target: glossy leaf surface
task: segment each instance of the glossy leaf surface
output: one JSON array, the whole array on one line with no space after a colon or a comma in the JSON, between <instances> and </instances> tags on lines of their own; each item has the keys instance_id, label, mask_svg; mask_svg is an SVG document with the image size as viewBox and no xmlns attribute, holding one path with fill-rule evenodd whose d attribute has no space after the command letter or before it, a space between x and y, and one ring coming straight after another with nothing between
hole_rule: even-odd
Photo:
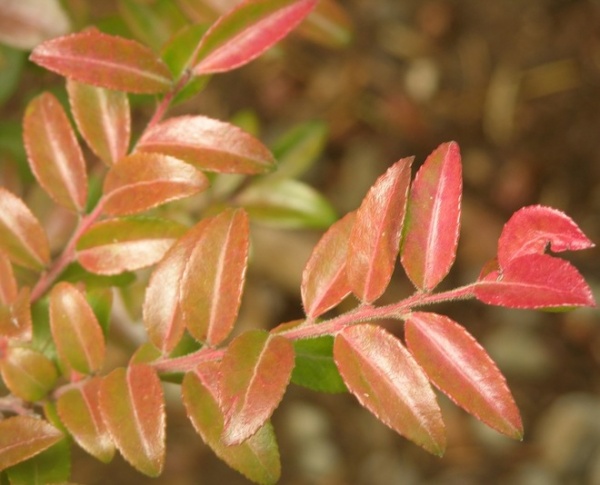
<instances>
[{"instance_id":1,"label":"glossy leaf surface","mask_svg":"<svg viewBox=\"0 0 600 485\"><path fill-rule=\"evenodd\" d=\"M292 344L285 338L259 329L243 333L232 341L226 350L219 368L220 376L220 401L224 411L225 425L222 439L226 445L236 445L246 440L259 430L269 418L281 400L289 382L294 364L294 352Z\"/></svg>"},{"instance_id":2,"label":"glossy leaf surface","mask_svg":"<svg viewBox=\"0 0 600 485\"><path fill-rule=\"evenodd\" d=\"M462 192L462 172L459 148L455 142L443 144L430 154L418 172L412 185L408 203L401 258L404 269L415 286L421 290L430 291L436 287L448 273L455 259L460 227L460 204Z\"/></svg>"},{"instance_id":3,"label":"glossy leaf surface","mask_svg":"<svg viewBox=\"0 0 600 485\"><path fill-rule=\"evenodd\" d=\"M303 271L301 289L302 301L307 317L315 318L339 304L351 291L346 274L346 259L349 237L355 218L355 213L351 212L332 225L322 237L314 249Z\"/></svg>"},{"instance_id":4,"label":"glossy leaf surface","mask_svg":"<svg viewBox=\"0 0 600 485\"><path fill-rule=\"evenodd\" d=\"M360 299L366 302L373 302L382 295L388 285L395 267L398 254L406 208L411 172L412 157L395 162L373 185L359 207L354 225L351 232L347 257L347 270L348 280L354 294Z\"/></svg>"},{"instance_id":5,"label":"glossy leaf surface","mask_svg":"<svg viewBox=\"0 0 600 485\"><path fill-rule=\"evenodd\" d=\"M537 205L525 207L515 212L505 225L498 242L498 261L501 268L507 266L513 259L530 254L543 254L548 248L554 252L570 251L586 249L595 246L583 233L573 220L560 211L549 207Z\"/></svg>"},{"instance_id":6,"label":"glossy leaf surface","mask_svg":"<svg viewBox=\"0 0 600 485\"><path fill-rule=\"evenodd\" d=\"M292 373L291 382L314 390L320 392L336 393L347 392L347 389L340 375L336 365L333 359L333 347L334 339L330 336L317 337L319 338L306 339L294 341L295 365Z\"/></svg>"},{"instance_id":7,"label":"glossy leaf surface","mask_svg":"<svg viewBox=\"0 0 600 485\"><path fill-rule=\"evenodd\" d=\"M104 362L105 344L103 332L93 311L83 294L74 286L69 283L61 282L54 286L50 294L50 325L52 334L60 359L71 368L83 374L90 374L98 371Z\"/></svg>"},{"instance_id":8,"label":"glossy leaf surface","mask_svg":"<svg viewBox=\"0 0 600 485\"><path fill-rule=\"evenodd\" d=\"M205 74L232 70L249 62L257 57L284 37L302 21L317 4L317 0L255 0L244 2L222 17L211 27L203 38L198 48L196 65L194 67L194 74Z\"/></svg>"},{"instance_id":9,"label":"glossy leaf surface","mask_svg":"<svg viewBox=\"0 0 600 485\"><path fill-rule=\"evenodd\" d=\"M114 455L115 447L101 414L99 404L99 386L102 378L96 377L85 383L82 387L70 389L61 395L57 401L57 408L60 418L64 425L80 447L102 462L107 463L111 461Z\"/></svg>"},{"instance_id":10,"label":"glossy leaf surface","mask_svg":"<svg viewBox=\"0 0 600 485\"><path fill-rule=\"evenodd\" d=\"M105 89L68 79L67 88L71 109L79 131L92 151L106 164L110 166L115 163L127 153L130 139L130 111L128 97L124 92Z\"/></svg>"},{"instance_id":11,"label":"glossy leaf surface","mask_svg":"<svg viewBox=\"0 0 600 485\"><path fill-rule=\"evenodd\" d=\"M74 80L95 86L127 92L153 94L167 91L171 86L171 75L165 64L147 47L135 41L103 33L94 28L82 32L52 39L37 46L30 55L30 60L47 69Z\"/></svg>"},{"instance_id":12,"label":"glossy leaf surface","mask_svg":"<svg viewBox=\"0 0 600 485\"><path fill-rule=\"evenodd\" d=\"M0 370L4 383L10 392L24 400L34 402L44 397L53 387L57 379L57 372L53 363L43 354L35 350L28 348L15 346L7 349L3 358L0 362Z\"/></svg>"},{"instance_id":13,"label":"glossy leaf surface","mask_svg":"<svg viewBox=\"0 0 600 485\"><path fill-rule=\"evenodd\" d=\"M29 416L15 416L4 419L0 421L0 471L30 458L43 451L61 440L63 436L61 432L46 421L41 419Z\"/></svg>"},{"instance_id":14,"label":"glossy leaf surface","mask_svg":"<svg viewBox=\"0 0 600 485\"><path fill-rule=\"evenodd\" d=\"M487 304L514 308L526 308L530 309L551 308L557 309L581 306L595 306L594 298L589 287L579 272L567 261L544 254L529 254L512 260L501 272L494 271L478 281L474 291L476 298Z\"/></svg>"},{"instance_id":15,"label":"glossy leaf surface","mask_svg":"<svg viewBox=\"0 0 600 485\"><path fill-rule=\"evenodd\" d=\"M186 232L186 227L173 221L155 218L131 218L111 219L97 223L82 235L77 244L77 259L85 269L96 274L109 275L117 274L127 271L133 271L157 263L176 240Z\"/></svg>"},{"instance_id":16,"label":"glossy leaf surface","mask_svg":"<svg viewBox=\"0 0 600 485\"><path fill-rule=\"evenodd\" d=\"M19 292L12 302L8 304L4 304L0 303L0 336L6 338L15 339L23 341L30 341L32 337L32 323L30 297L30 292L28 287L23 287Z\"/></svg>"},{"instance_id":17,"label":"glossy leaf surface","mask_svg":"<svg viewBox=\"0 0 600 485\"><path fill-rule=\"evenodd\" d=\"M184 378L182 386L183 400L188 415L195 429L209 447L214 451L216 455L231 467L244 475L249 479L257 483L267 485L275 484L279 479L281 470L279 453L273 429L270 423L266 423L252 436L242 443L237 445L227 446L221 440L224 424L224 417L219 405L216 390L212 389L202 382L198 376L192 373L187 373Z\"/></svg>"},{"instance_id":18,"label":"glossy leaf surface","mask_svg":"<svg viewBox=\"0 0 600 485\"><path fill-rule=\"evenodd\" d=\"M335 337L334 348L334 357L341 375L349 389L363 406L373 413L376 417L395 431L421 446L431 453L438 455L443 455L446 442L444 425L439 407L426 375L398 339L380 327L368 324L362 324L345 328Z\"/></svg>"},{"instance_id":19,"label":"glossy leaf surface","mask_svg":"<svg viewBox=\"0 0 600 485\"><path fill-rule=\"evenodd\" d=\"M36 270L40 270L50 261L50 252L47 237L41 225L22 200L0 186L0 248L12 262Z\"/></svg>"},{"instance_id":20,"label":"glossy leaf surface","mask_svg":"<svg viewBox=\"0 0 600 485\"><path fill-rule=\"evenodd\" d=\"M33 99L28 106L25 113L23 129L23 136L30 166L39 183L55 202L73 211L81 212L85 206L87 194L87 177L85 163L82 153L69 121L60 103L52 94L44 93Z\"/></svg>"},{"instance_id":21,"label":"glossy leaf surface","mask_svg":"<svg viewBox=\"0 0 600 485\"><path fill-rule=\"evenodd\" d=\"M148 152L160 153L178 158L191 164L202 170L226 173L256 174L268 171L274 167L276 162L269 150L258 140L234 125L203 116L182 116L169 119L149 129L137 145L138 150Z\"/></svg>"},{"instance_id":22,"label":"glossy leaf surface","mask_svg":"<svg viewBox=\"0 0 600 485\"><path fill-rule=\"evenodd\" d=\"M407 345L415 359L424 370L433 384L452 399L457 404L486 424L504 434L516 439L522 439L523 428L519 412L504 377L487 353L471 335L461 326L446 316L423 312L413 312L405 323L405 334Z\"/></svg>"},{"instance_id":23,"label":"glossy leaf surface","mask_svg":"<svg viewBox=\"0 0 600 485\"><path fill-rule=\"evenodd\" d=\"M142 212L165 203L194 195L208 187L208 180L203 174L188 164L174 158L154 153L136 153L121 159L111 168L106 177L103 190L105 195L104 210L109 215L127 215Z\"/></svg>"},{"instance_id":24,"label":"glossy leaf surface","mask_svg":"<svg viewBox=\"0 0 600 485\"><path fill-rule=\"evenodd\" d=\"M148 365L137 364L122 368L117 368L101 380L99 391L99 399L101 414L115 444L125 459L140 472L153 477L158 476L163 469L165 454L165 417L163 391L155 370Z\"/></svg>"}]
</instances>

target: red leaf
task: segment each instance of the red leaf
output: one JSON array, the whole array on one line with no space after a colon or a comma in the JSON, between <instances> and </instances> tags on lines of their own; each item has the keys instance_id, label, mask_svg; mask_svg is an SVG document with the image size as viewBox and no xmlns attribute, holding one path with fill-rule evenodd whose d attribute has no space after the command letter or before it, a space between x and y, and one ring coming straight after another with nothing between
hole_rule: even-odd
<instances>
[{"instance_id":1,"label":"red leaf","mask_svg":"<svg viewBox=\"0 0 600 485\"><path fill-rule=\"evenodd\" d=\"M94 28L82 32L52 39L37 46L30 55L30 60L47 69L74 80L100 87L134 93L160 93L170 89L172 78L167 66L147 47L135 41L103 33Z\"/></svg>"},{"instance_id":2,"label":"red leaf","mask_svg":"<svg viewBox=\"0 0 600 485\"><path fill-rule=\"evenodd\" d=\"M95 224L81 236L77 245L77 259L84 268L93 273L107 275L112 275L128 271L132 271L152 265L161 260L164 255L174 242L186 232L186 227L173 221L147 217L149 218L140 218L110 219Z\"/></svg>"},{"instance_id":3,"label":"red leaf","mask_svg":"<svg viewBox=\"0 0 600 485\"><path fill-rule=\"evenodd\" d=\"M371 188L358 209L355 222L351 232L347 258L347 270L348 280L354 294L365 302L372 302L381 296L389 284L398 254L405 212L413 158L406 158L399 161L390 167L385 174L380 177Z\"/></svg>"},{"instance_id":4,"label":"red leaf","mask_svg":"<svg viewBox=\"0 0 600 485\"><path fill-rule=\"evenodd\" d=\"M380 327L369 324L361 324L345 328L336 336L334 344L334 358L344 382L360 403L370 411L380 420L394 430L434 454L442 456L446 443L444 424L436 398L423 371L398 339Z\"/></svg>"},{"instance_id":5,"label":"red leaf","mask_svg":"<svg viewBox=\"0 0 600 485\"><path fill-rule=\"evenodd\" d=\"M276 162L269 150L257 139L233 125L203 116L181 116L169 119L149 129L137 145L137 149L147 152L154 152L172 156L188 162L202 170L226 173L257 174L271 170Z\"/></svg>"},{"instance_id":6,"label":"red leaf","mask_svg":"<svg viewBox=\"0 0 600 485\"><path fill-rule=\"evenodd\" d=\"M460 204L462 191L461 160L458 146L454 141L440 145L428 158L418 172L413 183L408 203L401 260L406 273L417 288L429 292L436 287L448 273L455 259L460 227Z\"/></svg>"},{"instance_id":7,"label":"red leaf","mask_svg":"<svg viewBox=\"0 0 600 485\"><path fill-rule=\"evenodd\" d=\"M237 7L219 19L207 32L198 46L197 58L198 62L194 68L194 73L198 75L232 70L245 64L256 58L284 37L292 30L308 15L318 2L314 0L249 0L242 3Z\"/></svg>"},{"instance_id":8,"label":"red leaf","mask_svg":"<svg viewBox=\"0 0 600 485\"><path fill-rule=\"evenodd\" d=\"M14 416L0 421L0 471L21 462L22 462L34 456L60 441L64 435L57 429L44 420L30 416Z\"/></svg>"},{"instance_id":9,"label":"red leaf","mask_svg":"<svg viewBox=\"0 0 600 485\"><path fill-rule=\"evenodd\" d=\"M486 424L504 434L516 439L522 439L523 429L519 412L504 378L488 354L464 328L446 316L423 312L415 312L406 320L405 335L408 348L418 363L425 371L432 383L448 396L457 404Z\"/></svg>"},{"instance_id":10,"label":"red leaf","mask_svg":"<svg viewBox=\"0 0 600 485\"><path fill-rule=\"evenodd\" d=\"M128 97L122 92L100 88L68 79L67 87L71 109L79 131L92 151L105 163L110 166L114 164L127 153L130 137L130 113Z\"/></svg>"},{"instance_id":11,"label":"red leaf","mask_svg":"<svg viewBox=\"0 0 600 485\"><path fill-rule=\"evenodd\" d=\"M30 101L26 111L23 124L23 136L30 166L39 183L54 201L71 210L81 212L85 206L87 193L87 177L85 163L82 153L72 128L62 107L58 101L52 94L44 93Z\"/></svg>"},{"instance_id":12,"label":"red leaf","mask_svg":"<svg viewBox=\"0 0 600 485\"><path fill-rule=\"evenodd\" d=\"M196 375L190 372L185 375L182 386L183 400L187 413L195 429L205 442L215 453L219 457L231 467L256 483L268 485L274 484L279 480L281 468L278 448L272 426L269 422L264 425L250 438L238 445L226 446L221 439L224 423L223 414L219 406L216 393Z\"/></svg>"},{"instance_id":13,"label":"red leaf","mask_svg":"<svg viewBox=\"0 0 600 485\"><path fill-rule=\"evenodd\" d=\"M102 462L107 463L111 461L114 455L115 447L110 435L105 425L100 412L99 395L100 378L96 377L87 381L82 387L69 389L57 399L57 411L64 425L80 447Z\"/></svg>"},{"instance_id":14,"label":"red leaf","mask_svg":"<svg viewBox=\"0 0 600 485\"><path fill-rule=\"evenodd\" d=\"M16 300L18 293L18 289L12 266L9 259L4 253L0 251L0 304L9 305Z\"/></svg>"},{"instance_id":15,"label":"red leaf","mask_svg":"<svg viewBox=\"0 0 600 485\"><path fill-rule=\"evenodd\" d=\"M512 308L526 308L530 309L545 308L558 308L584 306L595 306L595 302L589 287L579 272L567 261L544 254L530 254L513 259L502 271L493 271L477 282L474 291L476 298L487 304L496 305Z\"/></svg>"},{"instance_id":16,"label":"red leaf","mask_svg":"<svg viewBox=\"0 0 600 485\"><path fill-rule=\"evenodd\" d=\"M99 370L104 361L105 345L103 332L92 309L82 293L76 287L66 282L60 282L53 287L50 296L50 326L53 338L56 345L59 357L71 368L83 374L90 374Z\"/></svg>"},{"instance_id":17,"label":"red leaf","mask_svg":"<svg viewBox=\"0 0 600 485\"><path fill-rule=\"evenodd\" d=\"M586 237L573 220L563 213L553 208L536 205L525 207L515 212L505 225L498 242L498 261L502 269L512 260L528 254L542 254L549 248L554 252L570 251L586 249L595 245Z\"/></svg>"},{"instance_id":18,"label":"red leaf","mask_svg":"<svg viewBox=\"0 0 600 485\"><path fill-rule=\"evenodd\" d=\"M291 377L291 373L294 366L294 352L292 344L285 338L259 329L243 333L233 340L226 350L220 365L220 401L225 415L225 424L222 440L227 445L236 445L242 443L256 433L267 421L281 400Z\"/></svg>"},{"instance_id":19,"label":"red leaf","mask_svg":"<svg viewBox=\"0 0 600 485\"><path fill-rule=\"evenodd\" d=\"M188 197L206 189L209 183L206 176L188 164L171 157L150 153L135 153L118 161L107 174L104 185L104 211L111 215L125 215L138 213L168 202Z\"/></svg>"},{"instance_id":20,"label":"red leaf","mask_svg":"<svg viewBox=\"0 0 600 485\"><path fill-rule=\"evenodd\" d=\"M40 400L53 388L57 378L57 372L53 363L43 354L35 350L24 347L17 346L13 346L6 349L0 364L0 371L5 385L10 391L14 395L26 401L33 402Z\"/></svg>"},{"instance_id":21,"label":"red leaf","mask_svg":"<svg viewBox=\"0 0 600 485\"><path fill-rule=\"evenodd\" d=\"M164 400L160 381L154 369L146 364L135 364L126 368L118 368L103 378L99 388L99 399L101 414L115 444L125 459L140 472L153 477L160 475L164 464L165 452L165 421Z\"/></svg>"},{"instance_id":22,"label":"red leaf","mask_svg":"<svg viewBox=\"0 0 600 485\"><path fill-rule=\"evenodd\" d=\"M305 267L302 277L302 283L301 287L302 299L306 314L309 318L314 319L340 303L351 292L346 273L346 258L350 233L356 216L355 212L351 212L331 226L329 230L324 234L314 249Z\"/></svg>"}]
</instances>

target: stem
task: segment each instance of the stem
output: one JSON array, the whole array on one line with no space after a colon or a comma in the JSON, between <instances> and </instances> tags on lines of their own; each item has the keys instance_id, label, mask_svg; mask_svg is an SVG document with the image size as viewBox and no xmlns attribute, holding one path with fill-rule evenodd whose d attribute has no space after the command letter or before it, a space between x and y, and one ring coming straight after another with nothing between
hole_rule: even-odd
<instances>
[{"instance_id":1,"label":"stem","mask_svg":"<svg viewBox=\"0 0 600 485\"><path fill-rule=\"evenodd\" d=\"M174 98L189 81L191 77L191 71L186 70L171 91L166 94L158 105L153 115L145 128L144 133L152 128L161 121L170 106L171 103ZM140 138L140 140L143 136L143 133Z\"/></svg>"}]
</instances>

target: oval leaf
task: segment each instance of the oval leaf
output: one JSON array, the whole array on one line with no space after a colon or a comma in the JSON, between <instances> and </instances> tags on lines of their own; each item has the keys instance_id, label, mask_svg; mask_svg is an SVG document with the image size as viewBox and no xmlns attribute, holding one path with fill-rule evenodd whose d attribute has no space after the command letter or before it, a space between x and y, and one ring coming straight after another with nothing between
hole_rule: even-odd
<instances>
[{"instance_id":1,"label":"oval leaf","mask_svg":"<svg viewBox=\"0 0 600 485\"><path fill-rule=\"evenodd\" d=\"M163 393L159 378L153 368L144 364L135 364L126 368L117 368L101 380L99 388L99 400L101 413L107 428L115 444L125 459L140 472L153 477L160 475L164 464L165 452L165 417Z\"/></svg>"},{"instance_id":2,"label":"oval leaf","mask_svg":"<svg viewBox=\"0 0 600 485\"><path fill-rule=\"evenodd\" d=\"M525 308L529 309L548 308L558 309L581 306L596 306L591 290L580 273L567 261L544 254L529 254L512 260L503 270L490 272L482 279L478 281L474 289L475 297L486 304L497 305L512 308Z\"/></svg>"},{"instance_id":3,"label":"oval leaf","mask_svg":"<svg viewBox=\"0 0 600 485\"><path fill-rule=\"evenodd\" d=\"M55 444L63 438L62 433L48 422L41 419L30 416L14 416L0 421L0 471L21 462L22 462L40 453Z\"/></svg>"},{"instance_id":4,"label":"oval leaf","mask_svg":"<svg viewBox=\"0 0 600 485\"><path fill-rule=\"evenodd\" d=\"M110 215L124 215L133 214L144 211L168 202L188 197L206 189L209 185L206 176L188 164L174 158L158 154L148 153L135 153L118 161L107 174L104 184L104 212Z\"/></svg>"},{"instance_id":5,"label":"oval leaf","mask_svg":"<svg viewBox=\"0 0 600 485\"><path fill-rule=\"evenodd\" d=\"M405 336L408 347L415 359L424 370L433 384L460 406L486 424L504 434L516 439L522 439L523 428L519 412L504 377L486 352L472 336L461 326L446 316L423 312L415 312L410 315L405 325Z\"/></svg>"},{"instance_id":6,"label":"oval leaf","mask_svg":"<svg viewBox=\"0 0 600 485\"><path fill-rule=\"evenodd\" d=\"M101 379L97 377L86 382L82 387L69 389L57 399L57 408L61 421L80 447L102 462L107 463L111 461L114 455L115 447L113 442L101 416L98 397Z\"/></svg>"},{"instance_id":7,"label":"oval leaf","mask_svg":"<svg viewBox=\"0 0 600 485\"><path fill-rule=\"evenodd\" d=\"M29 288L26 287L21 289L14 300L8 305L4 305L0 304L0 335L5 338L20 340L26 342L31 340L32 336L32 322L30 296Z\"/></svg>"},{"instance_id":8,"label":"oval leaf","mask_svg":"<svg viewBox=\"0 0 600 485\"><path fill-rule=\"evenodd\" d=\"M292 344L285 338L259 329L243 333L233 340L226 350L220 365L220 401L224 412L225 422L222 440L227 445L236 445L246 440L259 430L269 418L281 400L289 382L294 364L294 352Z\"/></svg>"},{"instance_id":9,"label":"oval leaf","mask_svg":"<svg viewBox=\"0 0 600 485\"><path fill-rule=\"evenodd\" d=\"M342 379L333 359L333 345L334 341L333 337L327 335L321 337L294 341L295 365L292 373L291 380L294 384L301 385L310 389L320 392L336 393L347 392L347 389Z\"/></svg>"},{"instance_id":10,"label":"oval leaf","mask_svg":"<svg viewBox=\"0 0 600 485\"><path fill-rule=\"evenodd\" d=\"M498 242L498 262L502 269L514 259L529 254L542 254L549 248L554 252L570 251L586 249L594 246L573 220L559 210L543 206L538 205L525 207L515 212L505 225Z\"/></svg>"},{"instance_id":11,"label":"oval leaf","mask_svg":"<svg viewBox=\"0 0 600 485\"><path fill-rule=\"evenodd\" d=\"M380 327L368 324L362 324L346 328L336 336L334 344L334 358L345 383L361 404L370 411L380 420L394 430L432 453L440 456L444 453L446 442L444 424L436 398L423 371L398 339Z\"/></svg>"},{"instance_id":12,"label":"oval leaf","mask_svg":"<svg viewBox=\"0 0 600 485\"><path fill-rule=\"evenodd\" d=\"M340 303L351 292L346 273L346 258L350 233L355 219L355 213L351 212L331 226L315 247L303 271L301 289L302 300L307 317L314 319Z\"/></svg>"},{"instance_id":13,"label":"oval leaf","mask_svg":"<svg viewBox=\"0 0 600 485\"><path fill-rule=\"evenodd\" d=\"M103 332L93 311L83 294L74 286L69 283L62 282L55 285L50 294L50 326L52 334L60 359L71 368L83 374L90 374L98 371L104 362L105 345Z\"/></svg>"},{"instance_id":14,"label":"oval leaf","mask_svg":"<svg viewBox=\"0 0 600 485\"><path fill-rule=\"evenodd\" d=\"M192 373L187 373L184 378L182 386L183 400L187 413L195 429L209 447L214 451L216 455L230 466L254 482L265 485L273 485L278 482L281 470L278 447L271 423L266 423L250 438L238 445L226 446L221 440L224 424L224 418L217 399L217 394L204 385L198 376Z\"/></svg>"},{"instance_id":15,"label":"oval leaf","mask_svg":"<svg viewBox=\"0 0 600 485\"><path fill-rule=\"evenodd\" d=\"M9 347L5 352L5 354L0 362L0 370L4 383L11 393L26 401L33 402L40 400L53 388L57 378L57 372L55 366L46 356L39 352L25 347Z\"/></svg>"},{"instance_id":16,"label":"oval leaf","mask_svg":"<svg viewBox=\"0 0 600 485\"><path fill-rule=\"evenodd\" d=\"M194 73L198 75L232 70L249 62L257 57L284 37L292 30L308 15L318 2L314 0L254 0L244 2L218 20L208 31L198 46L197 57L198 61L194 68Z\"/></svg>"},{"instance_id":17,"label":"oval leaf","mask_svg":"<svg viewBox=\"0 0 600 485\"><path fill-rule=\"evenodd\" d=\"M128 271L134 271L154 264L161 260L164 255L174 242L186 232L186 227L173 221L154 218L128 218L124 219L110 219L97 223L82 235L77 244L77 258L80 264L87 270L95 274L112 275Z\"/></svg>"},{"instance_id":18,"label":"oval leaf","mask_svg":"<svg viewBox=\"0 0 600 485\"><path fill-rule=\"evenodd\" d=\"M1 250L0 252L0 303L7 305L11 304L16 300L18 293L18 288L13 269L9 259Z\"/></svg>"},{"instance_id":19,"label":"oval leaf","mask_svg":"<svg viewBox=\"0 0 600 485\"><path fill-rule=\"evenodd\" d=\"M165 92L171 88L171 74L165 64L147 47L135 41L103 33L94 28L82 32L52 39L37 46L30 55L30 60L47 69L74 80L100 87L128 92L147 94Z\"/></svg>"},{"instance_id":20,"label":"oval leaf","mask_svg":"<svg viewBox=\"0 0 600 485\"><path fill-rule=\"evenodd\" d=\"M69 478L71 469L71 457L70 453L71 443L65 436L59 442L32 457L26 461L13 466L6 470L6 474L11 485L41 485L62 483L66 483Z\"/></svg>"},{"instance_id":21,"label":"oval leaf","mask_svg":"<svg viewBox=\"0 0 600 485\"><path fill-rule=\"evenodd\" d=\"M119 91L109 90L85 84L72 80L68 80L67 87L71 109L79 131L92 151L106 164L110 166L115 163L127 153L130 139L130 111L128 98L126 94Z\"/></svg>"},{"instance_id":22,"label":"oval leaf","mask_svg":"<svg viewBox=\"0 0 600 485\"><path fill-rule=\"evenodd\" d=\"M415 286L421 290L430 291L436 287L448 273L455 259L460 227L460 206L462 191L462 172L459 148L455 141L441 145L428 157L418 172L412 185L408 203L401 258L404 269Z\"/></svg>"},{"instance_id":23,"label":"oval leaf","mask_svg":"<svg viewBox=\"0 0 600 485\"><path fill-rule=\"evenodd\" d=\"M381 296L389 284L398 254L406 207L411 171L412 158L405 158L395 163L373 185L359 207L350 237L346 264L348 279L353 292L362 301L370 303Z\"/></svg>"},{"instance_id":24,"label":"oval leaf","mask_svg":"<svg viewBox=\"0 0 600 485\"><path fill-rule=\"evenodd\" d=\"M257 174L271 170L276 162L269 150L258 140L234 125L202 116L181 116L169 119L150 128L138 143L137 149L142 151L160 153L178 158L192 164L202 170L226 173Z\"/></svg>"}]
</instances>

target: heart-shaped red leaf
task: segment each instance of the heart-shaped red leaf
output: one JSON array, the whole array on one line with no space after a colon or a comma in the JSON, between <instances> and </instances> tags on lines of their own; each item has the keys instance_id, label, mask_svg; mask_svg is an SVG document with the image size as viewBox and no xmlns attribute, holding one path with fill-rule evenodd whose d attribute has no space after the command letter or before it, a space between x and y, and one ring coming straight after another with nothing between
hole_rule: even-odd
<instances>
[{"instance_id":1,"label":"heart-shaped red leaf","mask_svg":"<svg viewBox=\"0 0 600 485\"><path fill-rule=\"evenodd\" d=\"M460 406L486 424L504 434L516 439L522 439L523 429L518 409L504 378L493 361L475 339L461 326L446 316L423 312L415 312L410 315L405 326L405 334L407 346L417 362L424 370L433 384Z\"/></svg>"},{"instance_id":2,"label":"heart-shaped red leaf","mask_svg":"<svg viewBox=\"0 0 600 485\"><path fill-rule=\"evenodd\" d=\"M28 157L29 164L38 182L55 202L71 210L81 212L85 206L87 194L87 176L84 158L72 128L64 111L58 100L51 93L43 93L31 101L26 110L23 125L23 135Z\"/></svg>"},{"instance_id":3,"label":"heart-shaped red leaf","mask_svg":"<svg viewBox=\"0 0 600 485\"><path fill-rule=\"evenodd\" d=\"M591 290L580 273L567 261L544 254L528 254L509 261L508 265L500 271L493 271L477 282L474 291L476 298L487 304L496 305L512 308L526 308L530 309L545 308L565 308L581 306L596 306Z\"/></svg>"},{"instance_id":4,"label":"heart-shaped red leaf","mask_svg":"<svg viewBox=\"0 0 600 485\"><path fill-rule=\"evenodd\" d=\"M267 421L281 400L289 382L294 364L294 350L290 341L283 337L260 330L253 330L242 334L232 341L225 352L219 368L220 374L220 402L224 412L225 424L222 440L227 445L234 445L242 443L256 433Z\"/></svg>"},{"instance_id":5,"label":"heart-shaped red leaf","mask_svg":"<svg viewBox=\"0 0 600 485\"><path fill-rule=\"evenodd\" d=\"M498 242L498 261L501 268L505 267L514 259L529 254L543 254L549 247L553 252L572 251L585 249L595 246L583 233L574 221L559 210L543 206L537 205L525 207L515 212L505 225Z\"/></svg>"},{"instance_id":6,"label":"heart-shaped red leaf","mask_svg":"<svg viewBox=\"0 0 600 485\"><path fill-rule=\"evenodd\" d=\"M395 265L398 254L407 201L411 172L412 157L400 160L390 167L372 186L357 211L356 219L351 232L346 263L348 280L354 294L364 302L372 302L381 296L389 284Z\"/></svg>"},{"instance_id":7,"label":"heart-shaped red leaf","mask_svg":"<svg viewBox=\"0 0 600 485\"><path fill-rule=\"evenodd\" d=\"M47 69L74 80L100 87L128 92L149 94L164 92L170 89L172 80L169 69L149 48L135 41L103 33L96 29L89 29L82 32L52 39L37 46L32 52L30 60Z\"/></svg>"},{"instance_id":8,"label":"heart-shaped red leaf","mask_svg":"<svg viewBox=\"0 0 600 485\"><path fill-rule=\"evenodd\" d=\"M194 68L194 73L198 75L231 70L250 62L287 35L292 30L308 15L318 2L314 0L253 0L243 2L237 7L219 19L207 32L200 42L197 52L197 63Z\"/></svg>"},{"instance_id":9,"label":"heart-shaped red leaf","mask_svg":"<svg viewBox=\"0 0 600 485\"><path fill-rule=\"evenodd\" d=\"M178 158L192 164L202 170L226 173L257 174L271 170L276 162L269 150L258 140L234 125L203 116L182 116L169 119L149 129L136 146L140 151L160 153Z\"/></svg>"},{"instance_id":10,"label":"heart-shaped red leaf","mask_svg":"<svg viewBox=\"0 0 600 485\"><path fill-rule=\"evenodd\" d=\"M430 291L438 285L448 273L455 259L460 227L460 204L462 192L462 172L459 148L455 142L443 144L430 154L418 172L412 185L408 203L401 257L401 261L407 274L415 286L421 290Z\"/></svg>"},{"instance_id":11,"label":"heart-shaped red leaf","mask_svg":"<svg viewBox=\"0 0 600 485\"><path fill-rule=\"evenodd\" d=\"M440 409L425 373L398 339L380 327L369 324L361 324L345 328L337 335L334 344L334 358L344 382L362 405L370 411L380 420L395 431L421 446L431 453L442 456L446 445L445 430Z\"/></svg>"}]
</instances>

